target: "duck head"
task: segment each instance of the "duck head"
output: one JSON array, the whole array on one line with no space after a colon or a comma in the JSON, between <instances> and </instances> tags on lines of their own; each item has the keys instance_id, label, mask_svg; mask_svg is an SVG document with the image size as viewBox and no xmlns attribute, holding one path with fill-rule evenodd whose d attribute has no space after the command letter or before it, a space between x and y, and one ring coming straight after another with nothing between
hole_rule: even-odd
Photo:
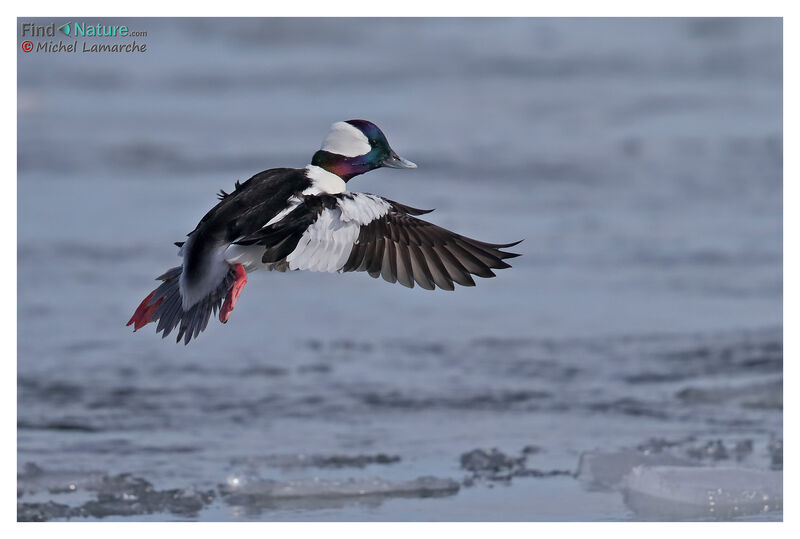
<instances>
[{"instance_id":1,"label":"duck head","mask_svg":"<svg viewBox=\"0 0 800 539\"><path fill-rule=\"evenodd\" d=\"M320 150L315 153L311 163L337 175L345 181L371 170L382 167L412 169L418 167L414 163L398 156L390 146L383 132L374 123L364 120L356 119L334 123Z\"/></svg>"}]
</instances>

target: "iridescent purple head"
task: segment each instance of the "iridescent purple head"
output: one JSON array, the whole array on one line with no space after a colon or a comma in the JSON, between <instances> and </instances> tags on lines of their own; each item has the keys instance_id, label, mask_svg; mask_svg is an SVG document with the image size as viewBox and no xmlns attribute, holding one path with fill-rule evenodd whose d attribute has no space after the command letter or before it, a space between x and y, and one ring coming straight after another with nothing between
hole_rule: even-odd
<instances>
[{"instance_id":1,"label":"iridescent purple head","mask_svg":"<svg viewBox=\"0 0 800 539\"><path fill-rule=\"evenodd\" d=\"M337 175L346 181L355 176L383 166L394 168L417 168L416 164L400 157L391 149L383 132L374 124L365 120L354 119L334 123L320 150L315 153L311 163Z\"/></svg>"}]
</instances>

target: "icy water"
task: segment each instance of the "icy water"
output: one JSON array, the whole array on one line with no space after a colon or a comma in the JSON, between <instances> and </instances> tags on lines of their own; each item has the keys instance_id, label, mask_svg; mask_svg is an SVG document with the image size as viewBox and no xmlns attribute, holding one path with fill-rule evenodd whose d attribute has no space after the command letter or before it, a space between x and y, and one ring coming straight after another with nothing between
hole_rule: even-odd
<instances>
[{"instance_id":1,"label":"icy water","mask_svg":"<svg viewBox=\"0 0 800 539\"><path fill-rule=\"evenodd\" d=\"M19 53L18 519L22 520L782 520L781 25L778 20L128 20L116 22L147 33L145 54ZM215 201L215 192L268 167L306 165L333 121L367 117L382 127L398 153L420 164L416 171L379 170L352 181L349 188L381 194L416 207L435 208L431 221L485 241L506 242L524 238L512 268L455 292L411 290L360 274L253 274L228 325L216 323L187 347L157 337L151 325L135 334L123 325L162 271L178 263L175 246Z\"/></svg>"}]
</instances>

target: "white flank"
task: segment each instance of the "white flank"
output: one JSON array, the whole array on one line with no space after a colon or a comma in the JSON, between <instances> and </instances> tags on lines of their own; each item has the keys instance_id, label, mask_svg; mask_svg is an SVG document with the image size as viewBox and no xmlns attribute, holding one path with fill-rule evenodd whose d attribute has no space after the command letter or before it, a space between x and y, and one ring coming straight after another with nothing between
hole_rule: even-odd
<instances>
[{"instance_id":1,"label":"white flank","mask_svg":"<svg viewBox=\"0 0 800 539\"><path fill-rule=\"evenodd\" d=\"M346 183L338 176L318 166L312 165L305 166L306 175L312 182L311 186L306 189L301 193L304 195L335 194L346 192Z\"/></svg>"},{"instance_id":2,"label":"white flank","mask_svg":"<svg viewBox=\"0 0 800 539\"><path fill-rule=\"evenodd\" d=\"M353 157L367 154L372 150L367 137L360 130L348 123L341 121L333 124L329 133L323 143L321 149L336 154L348 157Z\"/></svg>"},{"instance_id":3,"label":"white flank","mask_svg":"<svg viewBox=\"0 0 800 539\"><path fill-rule=\"evenodd\" d=\"M264 268L269 265L262 263L262 257L265 251L264 246L256 244L247 246L241 245L231 244L224 252L225 261L229 264L241 264L247 272L249 272Z\"/></svg>"}]
</instances>

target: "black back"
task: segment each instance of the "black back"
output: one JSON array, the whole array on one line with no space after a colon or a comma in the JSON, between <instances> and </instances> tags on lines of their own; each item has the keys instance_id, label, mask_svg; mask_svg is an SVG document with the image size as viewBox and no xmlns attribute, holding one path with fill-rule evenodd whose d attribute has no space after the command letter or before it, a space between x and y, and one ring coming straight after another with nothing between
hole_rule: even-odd
<instances>
[{"instance_id":1,"label":"black back","mask_svg":"<svg viewBox=\"0 0 800 539\"><path fill-rule=\"evenodd\" d=\"M237 182L235 190L230 193L221 192L221 200L200 221L194 230L189 234L192 238L190 251L185 260L184 271L188 279L193 279L202 267L202 263L210 251L220 244L233 242L237 238L251 234L256 231L286 207L287 199L294 194L310 186L311 182L306 176L305 169L277 168L260 172L241 184Z\"/></svg>"}]
</instances>

